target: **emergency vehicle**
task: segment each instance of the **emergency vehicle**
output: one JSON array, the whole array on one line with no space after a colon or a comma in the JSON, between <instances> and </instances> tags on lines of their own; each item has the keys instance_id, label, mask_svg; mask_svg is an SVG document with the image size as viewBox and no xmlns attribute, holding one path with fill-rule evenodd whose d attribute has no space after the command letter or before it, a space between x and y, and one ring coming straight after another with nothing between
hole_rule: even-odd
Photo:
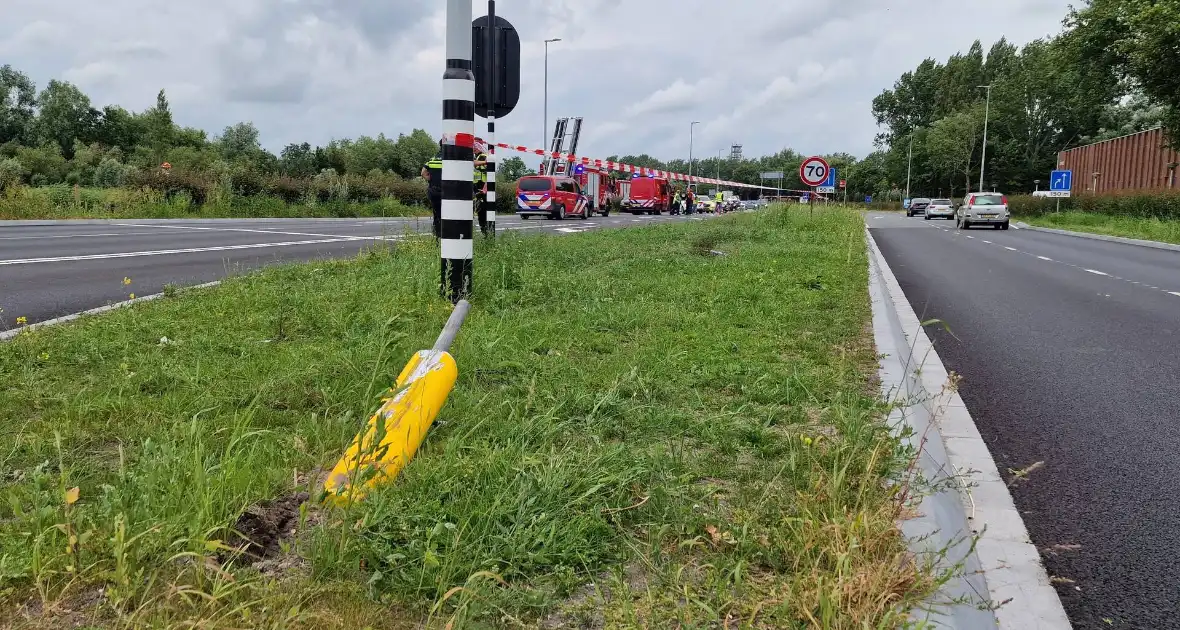
<instances>
[{"instance_id":1,"label":"emergency vehicle","mask_svg":"<svg viewBox=\"0 0 1180 630\"><path fill-rule=\"evenodd\" d=\"M587 220L591 213L590 200L583 192L580 183L575 179L563 176L538 175L521 177L517 183L517 213L523 220L533 216L543 216L558 220L564 219L568 216L576 216Z\"/></svg>"},{"instance_id":2,"label":"emergency vehicle","mask_svg":"<svg viewBox=\"0 0 1180 630\"><path fill-rule=\"evenodd\" d=\"M636 175L628 182L622 182L622 196L621 205L624 211L634 214L653 214L657 215L669 210L673 191L666 178Z\"/></svg>"},{"instance_id":3,"label":"emergency vehicle","mask_svg":"<svg viewBox=\"0 0 1180 630\"><path fill-rule=\"evenodd\" d=\"M618 200L617 184L608 171L585 166L579 165L573 168L574 176L578 181L590 201L591 213L597 213L604 217L609 215L612 203Z\"/></svg>"}]
</instances>

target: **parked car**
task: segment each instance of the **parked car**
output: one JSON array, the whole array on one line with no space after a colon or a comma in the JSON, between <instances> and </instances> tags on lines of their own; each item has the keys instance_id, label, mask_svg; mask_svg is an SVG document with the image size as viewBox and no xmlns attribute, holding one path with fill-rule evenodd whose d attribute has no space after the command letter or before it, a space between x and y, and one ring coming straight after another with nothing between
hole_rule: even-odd
<instances>
[{"instance_id":1,"label":"parked car","mask_svg":"<svg viewBox=\"0 0 1180 630\"><path fill-rule=\"evenodd\" d=\"M962 229L968 229L973 225L992 225L995 229L1009 230L1010 215L1006 195L996 192L989 193L969 193L956 212L956 226Z\"/></svg>"},{"instance_id":2,"label":"parked car","mask_svg":"<svg viewBox=\"0 0 1180 630\"><path fill-rule=\"evenodd\" d=\"M559 221L573 215L587 220L592 210L589 200L576 180L565 176L539 176L524 176L517 181L517 214L526 219L532 216L545 216Z\"/></svg>"},{"instance_id":3,"label":"parked car","mask_svg":"<svg viewBox=\"0 0 1180 630\"><path fill-rule=\"evenodd\" d=\"M936 218L943 218L951 220L955 220L955 213L953 201L949 199L933 199L925 209L924 214L924 219L929 220Z\"/></svg>"},{"instance_id":4,"label":"parked car","mask_svg":"<svg viewBox=\"0 0 1180 630\"><path fill-rule=\"evenodd\" d=\"M911 203L907 211L907 217L924 214L926 207L930 205L932 199L926 198L916 198L911 201Z\"/></svg>"}]
</instances>

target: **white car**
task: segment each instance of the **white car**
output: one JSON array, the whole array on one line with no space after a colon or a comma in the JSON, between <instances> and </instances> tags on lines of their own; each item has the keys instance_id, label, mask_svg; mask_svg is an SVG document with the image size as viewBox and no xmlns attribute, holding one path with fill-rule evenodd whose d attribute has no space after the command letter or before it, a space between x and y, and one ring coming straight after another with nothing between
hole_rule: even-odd
<instances>
[{"instance_id":1,"label":"white car","mask_svg":"<svg viewBox=\"0 0 1180 630\"><path fill-rule=\"evenodd\" d=\"M933 199L924 210L924 219L929 220L936 218L943 218L951 220L955 219L954 203L949 199Z\"/></svg>"},{"instance_id":2,"label":"white car","mask_svg":"<svg viewBox=\"0 0 1180 630\"><path fill-rule=\"evenodd\" d=\"M969 193L956 212L956 224L958 228L967 229L974 225L990 225L997 229L1009 230L1010 215L1006 195L996 192L989 193Z\"/></svg>"}]
</instances>

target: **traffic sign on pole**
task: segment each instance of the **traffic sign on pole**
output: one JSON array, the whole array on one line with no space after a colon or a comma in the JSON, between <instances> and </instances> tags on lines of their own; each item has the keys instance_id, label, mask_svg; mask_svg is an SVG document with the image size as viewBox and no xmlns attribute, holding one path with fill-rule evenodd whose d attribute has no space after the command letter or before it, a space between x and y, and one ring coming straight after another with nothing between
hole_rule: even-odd
<instances>
[{"instance_id":1,"label":"traffic sign on pole","mask_svg":"<svg viewBox=\"0 0 1180 630\"><path fill-rule=\"evenodd\" d=\"M839 188L844 189L846 189L846 181L845 179L841 179L840 181L839 179Z\"/></svg>"},{"instance_id":2,"label":"traffic sign on pole","mask_svg":"<svg viewBox=\"0 0 1180 630\"><path fill-rule=\"evenodd\" d=\"M804 185L814 187L821 186L827 181L830 168L828 163L821 157L813 156L804 160L801 164L799 170L800 179Z\"/></svg>"},{"instance_id":3,"label":"traffic sign on pole","mask_svg":"<svg viewBox=\"0 0 1180 630\"><path fill-rule=\"evenodd\" d=\"M816 190L820 193L831 194L835 193L836 188L835 188L837 172L838 169L833 167L828 169L828 174L823 184L817 187Z\"/></svg>"},{"instance_id":4,"label":"traffic sign on pole","mask_svg":"<svg viewBox=\"0 0 1180 630\"><path fill-rule=\"evenodd\" d=\"M1072 171L1068 170L1055 170L1051 172L1049 192L1050 197L1066 198L1070 197L1072 188Z\"/></svg>"},{"instance_id":5,"label":"traffic sign on pole","mask_svg":"<svg viewBox=\"0 0 1180 630\"><path fill-rule=\"evenodd\" d=\"M872 202L872 196L870 195L866 195L865 198L865 203L867 204L871 204Z\"/></svg>"}]
</instances>

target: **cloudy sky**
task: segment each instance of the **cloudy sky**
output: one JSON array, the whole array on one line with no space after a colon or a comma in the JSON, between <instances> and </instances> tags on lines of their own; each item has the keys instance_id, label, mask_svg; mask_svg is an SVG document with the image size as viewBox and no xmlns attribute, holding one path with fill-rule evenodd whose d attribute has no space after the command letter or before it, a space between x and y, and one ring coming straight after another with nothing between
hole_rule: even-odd
<instances>
[{"instance_id":1,"label":"cloudy sky","mask_svg":"<svg viewBox=\"0 0 1180 630\"><path fill-rule=\"evenodd\" d=\"M581 154L594 157L646 152L666 159L688 155L689 122L697 119L694 150L699 157L740 142L751 157L789 147L808 154L846 151L862 156L871 150L876 127L870 112L870 99L927 56L942 59L980 39L986 48L1001 35L1021 44L1059 31L1069 0L499 0L497 13L513 22L522 38L522 90L520 106L498 124L498 140L532 147L543 144L544 38L563 38L549 48L549 116L584 116ZM197 2L148 2L137 0L1 0L0 60L26 72L41 86L54 77L78 84L99 105L115 102L136 111L151 106L160 87L167 90L177 122L217 132L228 124L247 119L260 127L264 146L276 151L294 140L323 144L332 138L407 132L415 127L439 130L445 1L441 0L201 0ZM476 16L486 12L486 2L474 0Z\"/></svg>"}]
</instances>

